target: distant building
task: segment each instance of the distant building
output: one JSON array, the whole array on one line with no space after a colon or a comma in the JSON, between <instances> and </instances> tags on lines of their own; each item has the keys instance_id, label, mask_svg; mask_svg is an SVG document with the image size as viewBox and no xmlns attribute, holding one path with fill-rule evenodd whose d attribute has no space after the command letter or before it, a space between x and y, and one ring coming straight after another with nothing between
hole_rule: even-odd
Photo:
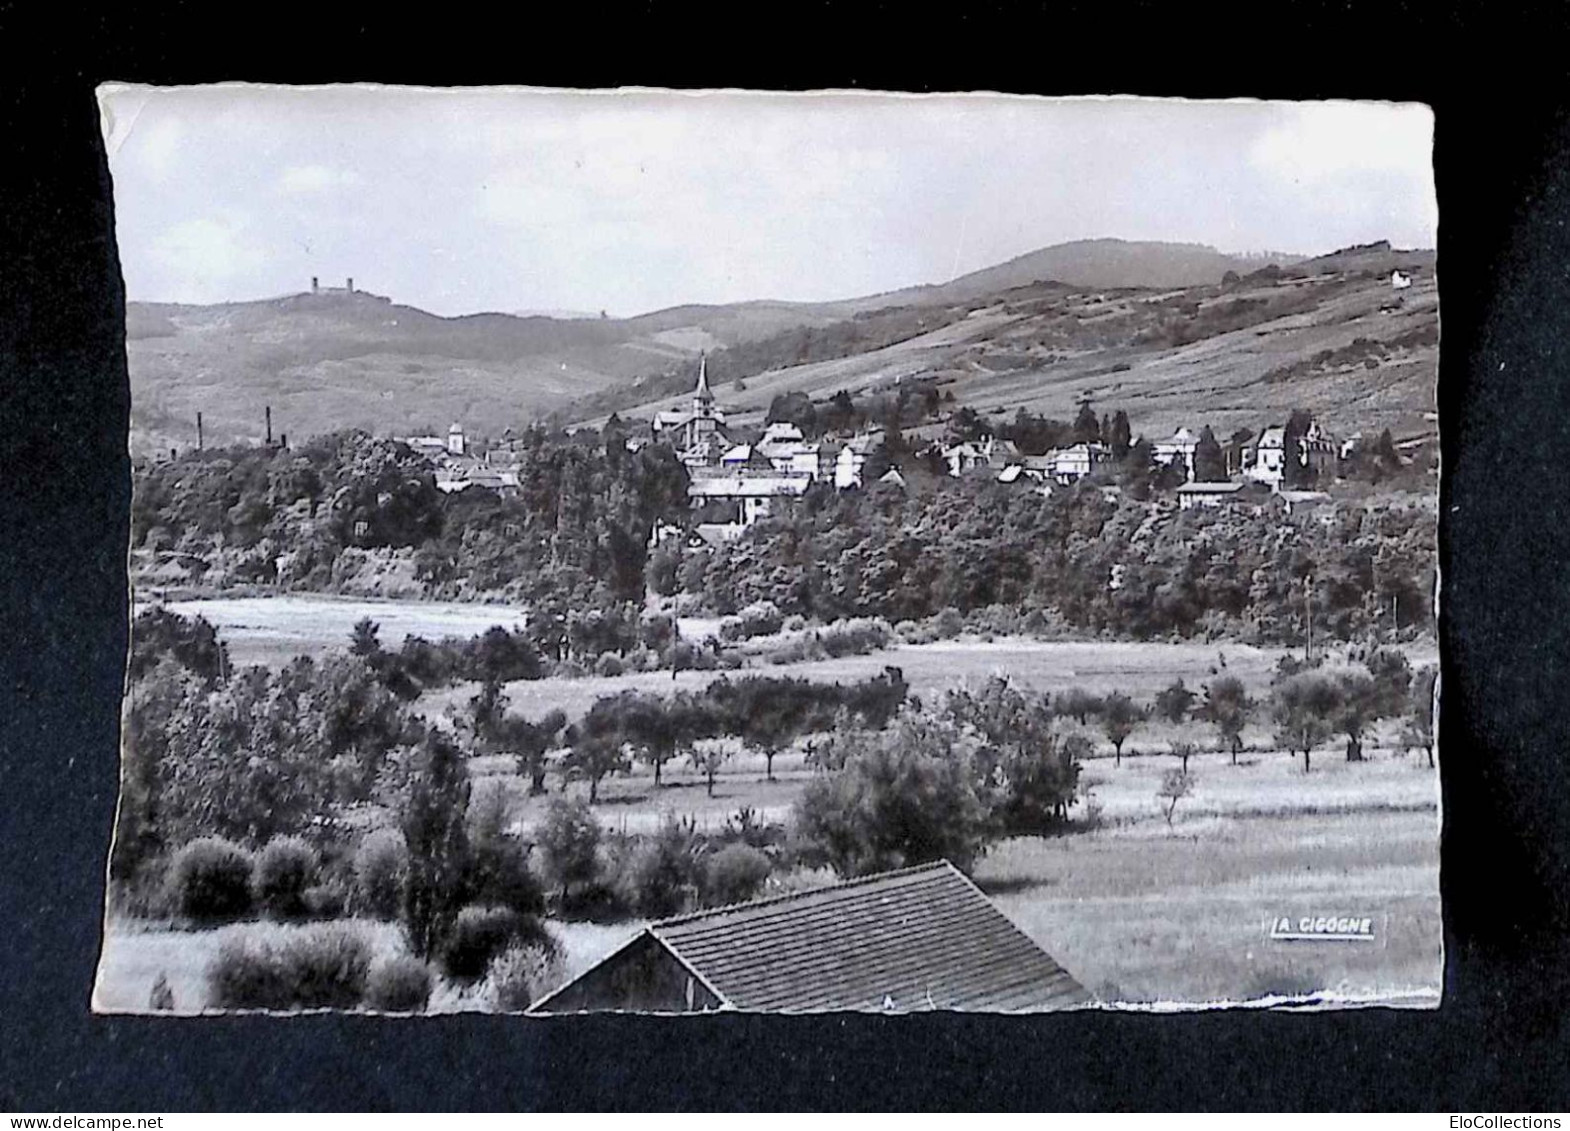
<instances>
[{"instance_id":1,"label":"distant building","mask_svg":"<svg viewBox=\"0 0 1570 1131\"><path fill-rule=\"evenodd\" d=\"M950 476L958 478L980 469L993 469L1002 470L1018 462L1023 458L1016 444L1010 440L990 436L978 441L964 441L942 449L941 457L948 466Z\"/></svg>"},{"instance_id":2,"label":"distant building","mask_svg":"<svg viewBox=\"0 0 1570 1131\"><path fill-rule=\"evenodd\" d=\"M1238 482L1206 482L1192 481L1183 484L1177 488L1180 509L1187 510L1200 507L1207 508L1219 507L1236 501L1245 484Z\"/></svg>"},{"instance_id":3,"label":"distant building","mask_svg":"<svg viewBox=\"0 0 1570 1131\"><path fill-rule=\"evenodd\" d=\"M737 523L748 526L771 513L772 500L798 498L812 486L812 476L749 469L727 470L707 468L692 471L688 487L689 502L696 509L715 502L734 504Z\"/></svg>"},{"instance_id":4,"label":"distant building","mask_svg":"<svg viewBox=\"0 0 1570 1131\"><path fill-rule=\"evenodd\" d=\"M1066 1009L1088 1003L1092 997L1064 968L1009 920L971 881L945 860L820 888L653 922L619 950L532 1006L530 1013L632 1011L679 1014L734 1010L801 1014L840 1011L903 1013L946 1010L1029 1013Z\"/></svg>"},{"instance_id":5,"label":"distant building","mask_svg":"<svg viewBox=\"0 0 1570 1131\"><path fill-rule=\"evenodd\" d=\"M1245 449L1243 474L1245 478L1266 484L1277 491L1285 481L1289 455L1286 449L1285 426L1272 426L1263 430L1253 445ZM1310 421L1294 456L1301 466L1312 468L1317 473L1334 469L1337 453L1336 445L1332 438L1322 430L1316 421Z\"/></svg>"},{"instance_id":6,"label":"distant building","mask_svg":"<svg viewBox=\"0 0 1570 1131\"><path fill-rule=\"evenodd\" d=\"M1198 436L1185 427L1180 427L1170 438L1153 443L1152 448L1152 457L1155 462L1164 466L1171 466L1180 461L1185 470L1187 478L1192 479L1194 475L1194 455L1198 442Z\"/></svg>"},{"instance_id":7,"label":"distant building","mask_svg":"<svg viewBox=\"0 0 1570 1131\"><path fill-rule=\"evenodd\" d=\"M1111 459L1111 450L1105 445L1098 443L1079 443L1066 448L1053 450L1047 454L1051 477L1059 484L1069 485L1089 475L1095 468Z\"/></svg>"},{"instance_id":8,"label":"distant building","mask_svg":"<svg viewBox=\"0 0 1570 1131\"><path fill-rule=\"evenodd\" d=\"M1398 270L1394 270L1391 276L1390 283L1392 288L1398 290L1409 288L1412 284L1412 277Z\"/></svg>"},{"instance_id":9,"label":"distant building","mask_svg":"<svg viewBox=\"0 0 1570 1131\"><path fill-rule=\"evenodd\" d=\"M800 428L790 422L776 422L768 425L762 438L752 449L778 471L810 474L816 478L822 473L820 444L806 442Z\"/></svg>"},{"instance_id":10,"label":"distant building","mask_svg":"<svg viewBox=\"0 0 1570 1131\"><path fill-rule=\"evenodd\" d=\"M835 486L840 489L863 486L863 470L869 456L884 445L884 436L881 430L873 430L854 437L841 448L836 458L834 478Z\"/></svg>"}]
</instances>

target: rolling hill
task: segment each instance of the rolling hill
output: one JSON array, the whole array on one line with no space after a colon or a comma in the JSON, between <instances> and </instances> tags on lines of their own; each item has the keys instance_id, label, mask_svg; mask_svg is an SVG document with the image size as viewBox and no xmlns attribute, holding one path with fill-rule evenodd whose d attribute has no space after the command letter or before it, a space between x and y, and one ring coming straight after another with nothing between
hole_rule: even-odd
<instances>
[{"instance_id":1,"label":"rolling hill","mask_svg":"<svg viewBox=\"0 0 1570 1131\"><path fill-rule=\"evenodd\" d=\"M840 392L873 392L907 379L935 376L956 403L990 416L1019 410L1070 420L1084 399L1129 412L1135 431L1155 438L1185 425L1211 424L1219 434L1280 420L1294 408L1306 408L1335 430L1368 432L1390 427L1398 436L1432 433L1438 356L1438 293L1433 252L1395 250L1381 244L1256 271L1232 283L1175 288L1090 290L1060 285L1022 286L956 303L945 325L879 349L810 364L779 367L718 390L734 426L759 426L774 396L798 391L820 401ZM641 419L686 400L681 394L618 410L625 419ZM1389 277L1397 267L1413 276L1410 288L1395 291Z\"/></svg>"},{"instance_id":2,"label":"rolling hill","mask_svg":"<svg viewBox=\"0 0 1570 1131\"><path fill-rule=\"evenodd\" d=\"M697 353L710 350L737 410L761 417L774 393L798 388L817 396L871 387L911 374L942 373L960 401L987 410L1020 406L1055 412L1084 394L1160 413L1189 402L1244 415L1313 387L1322 403L1359 401L1372 382L1381 413L1411 418L1432 406L1432 355L1391 356L1375 378L1366 366L1347 379L1325 372L1263 381L1261 375L1363 337L1394 336L1437 315L1431 253L1398 253L1381 246L1295 264L1286 256L1243 284L1221 287L1223 274L1256 272L1261 262L1190 245L1094 240L1058 245L941 284L825 303L756 302L675 307L630 318L558 318L488 313L445 318L365 292L306 294L211 306L129 303L126 311L134 451L192 444L200 411L208 443L261 439L264 409L271 405L274 431L301 436L352 426L388 435L440 431L456 419L483 433L541 418L595 420L612 410L646 416L687 385ZM1379 312L1389 284L1373 276L1397 261L1419 269L1402 311ZM1197 302L1192 320L1206 340L1161 344ZM1229 336L1211 333L1241 316L1215 316L1216 304L1255 304Z\"/></svg>"}]
</instances>

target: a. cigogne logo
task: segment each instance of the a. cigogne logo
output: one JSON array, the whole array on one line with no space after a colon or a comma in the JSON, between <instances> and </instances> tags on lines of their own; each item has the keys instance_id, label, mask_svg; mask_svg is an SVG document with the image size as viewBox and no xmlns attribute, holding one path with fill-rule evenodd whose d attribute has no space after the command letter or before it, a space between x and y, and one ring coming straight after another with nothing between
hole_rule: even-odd
<instances>
[{"instance_id":1,"label":"a. cigogne logo","mask_svg":"<svg viewBox=\"0 0 1570 1131\"><path fill-rule=\"evenodd\" d=\"M1277 940L1354 941L1373 941L1375 937L1373 916L1322 915L1318 916L1278 916L1271 923L1270 938Z\"/></svg>"}]
</instances>

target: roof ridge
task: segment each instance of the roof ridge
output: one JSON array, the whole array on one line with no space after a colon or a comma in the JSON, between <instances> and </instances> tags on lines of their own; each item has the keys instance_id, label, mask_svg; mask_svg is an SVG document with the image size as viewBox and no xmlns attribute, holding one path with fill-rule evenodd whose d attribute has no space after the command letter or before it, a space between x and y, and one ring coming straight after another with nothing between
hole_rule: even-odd
<instances>
[{"instance_id":1,"label":"roof ridge","mask_svg":"<svg viewBox=\"0 0 1570 1131\"><path fill-rule=\"evenodd\" d=\"M653 930L741 910L772 905L833 891L843 890L893 878L946 867L958 873L958 869L945 858L939 860L840 881L820 887L785 893L780 895L716 906L654 921L648 924L648 929Z\"/></svg>"}]
</instances>

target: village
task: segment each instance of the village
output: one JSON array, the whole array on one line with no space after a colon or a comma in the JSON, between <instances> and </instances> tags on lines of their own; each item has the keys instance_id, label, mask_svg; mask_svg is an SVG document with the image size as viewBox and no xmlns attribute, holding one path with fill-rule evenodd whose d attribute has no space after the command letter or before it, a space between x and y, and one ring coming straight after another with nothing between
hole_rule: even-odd
<instances>
[{"instance_id":1,"label":"village","mask_svg":"<svg viewBox=\"0 0 1570 1131\"><path fill-rule=\"evenodd\" d=\"M875 426L809 439L797 423L771 420L760 429L730 427L707 378L707 358L700 358L688 408L656 412L647 434L626 436L629 452L656 442L670 446L690 479L686 491L695 517L688 531L669 523L655 528L653 542L685 536L695 545L733 542L763 518L778 514L818 484L840 491L873 487L907 490L912 464L958 480L985 478L1044 496L1076 484L1127 453L1132 442L1095 438L1027 455L1015 441L992 434L951 442L938 439L904 447L906 468L892 458L885 430ZM1151 466L1165 473L1180 509L1247 506L1256 514L1273 505L1285 514L1331 501L1330 494L1316 485L1334 481L1341 466L1373 451L1377 442L1358 433L1336 438L1305 414L1292 420L1267 423L1256 432L1243 428L1220 443L1206 426L1198 432L1186 426L1148 444ZM476 488L510 498L519 488L518 467L526 447L509 429L493 442L475 439L456 421L446 434L396 438L435 465L435 486L448 495ZM1392 442L1384 458L1397 460L1430 442L1425 435ZM1098 422L1088 402L1081 405L1099 434L1114 432L1110 418ZM1102 490L1115 495L1122 489L1109 483ZM1398 286L1410 283L1397 272Z\"/></svg>"}]
</instances>

